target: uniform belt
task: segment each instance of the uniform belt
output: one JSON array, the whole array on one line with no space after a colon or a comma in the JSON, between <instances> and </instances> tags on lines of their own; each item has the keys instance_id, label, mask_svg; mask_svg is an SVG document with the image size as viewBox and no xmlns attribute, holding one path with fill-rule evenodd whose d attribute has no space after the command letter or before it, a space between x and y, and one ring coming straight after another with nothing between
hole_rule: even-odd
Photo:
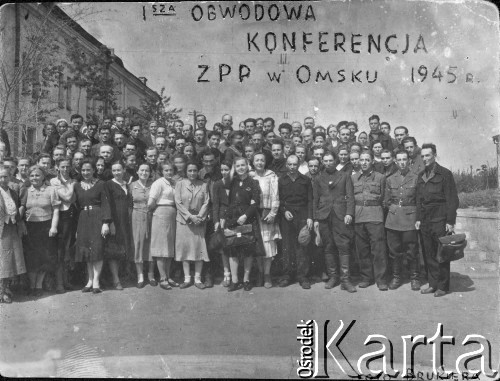
<instances>
[{"instance_id":1,"label":"uniform belt","mask_svg":"<svg viewBox=\"0 0 500 381\"><path fill-rule=\"evenodd\" d=\"M355 205L360 206L381 206L381 202L380 201L372 200L368 200L360 201L356 200L355 203Z\"/></svg>"},{"instance_id":2,"label":"uniform belt","mask_svg":"<svg viewBox=\"0 0 500 381\"><path fill-rule=\"evenodd\" d=\"M414 202L405 201L402 199L398 199L400 200L393 200L394 204L398 206L416 206L416 203Z\"/></svg>"},{"instance_id":3,"label":"uniform belt","mask_svg":"<svg viewBox=\"0 0 500 381\"><path fill-rule=\"evenodd\" d=\"M88 205L90 206L85 206L80 209L82 210L90 210L98 208L100 208L100 205Z\"/></svg>"}]
</instances>

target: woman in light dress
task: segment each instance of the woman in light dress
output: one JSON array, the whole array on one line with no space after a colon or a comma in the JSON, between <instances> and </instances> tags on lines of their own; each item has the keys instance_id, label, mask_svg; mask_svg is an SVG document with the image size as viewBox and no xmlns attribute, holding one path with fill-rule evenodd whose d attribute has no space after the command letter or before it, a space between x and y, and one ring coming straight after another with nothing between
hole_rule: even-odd
<instances>
[{"instance_id":1,"label":"woman in light dress","mask_svg":"<svg viewBox=\"0 0 500 381\"><path fill-rule=\"evenodd\" d=\"M151 216L148 210L148 204L151 187L153 182L150 178L151 170L150 164L144 163L139 166L137 171L139 179L131 183L129 187L132 200L132 211L131 215L132 237L133 259L136 265L137 277L137 288L144 288L146 284L143 271L144 262L150 261L150 242ZM157 282L154 278L154 264L150 264L148 273L149 283L152 287L157 286Z\"/></svg>"},{"instance_id":2,"label":"woman in light dress","mask_svg":"<svg viewBox=\"0 0 500 381\"><path fill-rule=\"evenodd\" d=\"M8 169L0 164L0 303L12 303L12 293L9 286L10 278L26 273L26 269L25 264L21 236L24 229L24 224L20 218L19 209L19 202L18 195L8 186L10 178L10 174Z\"/></svg>"},{"instance_id":3,"label":"woman in light dress","mask_svg":"<svg viewBox=\"0 0 500 381\"><path fill-rule=\"evenodd\" d=\"M158 179L152 184L149 196L148 205L148 210L153 213L152 220L151 239L149 256L150 261L150 273L154 272L153 271L155 261L160 275L160 287L166 290L179 286L177 283L170 278L170 269L172 260L175 256L176 222L175 184L172 178L174 174L174 167L172 163L168 162L161 165L162 177Z\"/></svg>"},{"instance_id":4,"label":"woman in light dress","mask_svg":"<svg viewBox=\"0 0 500 381\"><path fill-rule=\"evenodd\" d=\"M187 178L181 180L176 183L175 192L175 199L177 210L176 223L176 234L175 257L176 261L183 261L184 281L179 288L186 288L192 285L190 271L190 264L194 261L195 267L194 283L197 288L204 289L205 285L201 281L201 273L204 261L208 263L209 259L205 240L206 218L208 213L209 199L209 193L207 184L198 179L198 165L194 162L187 162L186 169Z\"/></svg>"},{"instance_id":5,"label":"woman in light dress","mask_svg":"<svg viewBox=\"0 0 500 381\"><path fill-rule=\"evenodd\" d=\"M273 258L277 253L277 249L276 240L281 238L280 230L276 218L279 206L278 177L273 171L266 169L266 159L264 153L255 154L253 162L255 169L253 178L258 181L261 191L261 196L259 208L259 224L265 252L265 257L256 257L259 270L259 276L257 282L257 286L262 286L262 283L267 289L272 287L270 271Z\"/></svg>"}]
</instances>

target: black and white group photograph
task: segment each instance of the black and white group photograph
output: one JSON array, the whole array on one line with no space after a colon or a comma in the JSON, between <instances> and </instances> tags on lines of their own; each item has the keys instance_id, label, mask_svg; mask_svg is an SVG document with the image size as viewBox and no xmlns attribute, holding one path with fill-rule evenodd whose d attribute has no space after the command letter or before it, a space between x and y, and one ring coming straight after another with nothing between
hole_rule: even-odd
<instances>
[{"instance_id":1,"label":"black and white group photograph","mask_svg":"<svg viewBox=\"0 0 500 381\"><path fill-rule=\"evenodd\" d=\"M324 0L314 1L44 2L11 2L0 6L0 374L5 377L109 378L163 378L457 380L492 380L500 378L499 299L500 18L496 5L490 1Z\"/></svg>"}]
</instances>

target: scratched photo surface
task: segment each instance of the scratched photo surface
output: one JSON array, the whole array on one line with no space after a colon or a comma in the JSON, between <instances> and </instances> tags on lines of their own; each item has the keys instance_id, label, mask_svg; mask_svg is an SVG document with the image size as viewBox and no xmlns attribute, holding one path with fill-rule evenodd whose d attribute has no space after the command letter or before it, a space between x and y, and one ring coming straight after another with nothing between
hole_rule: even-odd
<instances>
[{"instance_id":1,"label":"scratched photo surface","mask_svg":"<svg viewBox=\"0 0 500 381\"><path fill-rule=\"evenodd\" d=\"M172 107L182 108L181 120L191 124L193 109L206 115L209 130L225 113L233 115L233 128L248 117L273 117L277 123L299 121L310 115L323 127L345 120L357 122L360 131L369 131L368 117L375 113L394 127L406 126L419 143L436 143L438 163L455 172L484 165L495 167L497 152L491 136L499 134L499 15L495 6L487 2L380 1L118 3L78 3L57 5L71 17L83 9L92 16L81 18L79 25L114 52L133 75L147 78L147 86L157 92L164 86ZM498 278L498 248L485 254L480 241L470 241L466 258L451 264L451 293L441 299L411 291L408 282L396 291L380 292L373 286L350 295L338 287L326 291L321 282L304 291L299 285L230 293L218 283L214 288L165 291L148 286L140 291L133 283L122 292L108 291L96 296L74 292L0 306L0 372L5 375L136 377L297 378L302 345L298 323L314 319L327 342L341 326L346 335L332 355L319 344L318 374L341 379L360 372L357 362L366 354L379 350L386 355L384 372L403 371L411 357L404 336L446 337L443 345L422 344L414 352L414 372L436 370L436 346L447 370L457 372L457 358L481 346L462 344L467 335L482 335L484 368L499 369ZM456 228L470 235L482 222L464 218ZM498 220L493 217L488 238L495 242L498 237ZM386 337L385 345L366 343L370 334ZM384 368L384 357L373 361L371 370ZM469 363L469 369L481 369L480 358ZM467 263L469 252L479 259ZM483 374L480 379L494 379Z\"/></svg>"}]
</instances>

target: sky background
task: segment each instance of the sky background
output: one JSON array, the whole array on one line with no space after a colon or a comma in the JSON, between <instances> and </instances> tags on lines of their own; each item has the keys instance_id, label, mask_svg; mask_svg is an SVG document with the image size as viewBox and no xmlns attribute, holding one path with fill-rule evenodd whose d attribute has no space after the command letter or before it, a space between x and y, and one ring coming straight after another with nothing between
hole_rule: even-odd
<instances>
[{"instance_id":1,"label":"sky background","mask_svg":"<svg viewBox=\"0 0 500 381\"><path fill-rule=\"evenodd\" d=\"M84 17L78 20L85 29L110 48L123 60L125 67L137 76L145 76L151 88L158 92L163 85L172 99L172 107L183 107L182 120L191 121L188 112L194 110L203 112L207 117L210 128L225 112L233 115L235 126L246 117L272 116L277 123L299 121L310 115L316 117L316 123L325 126L343 120L356 121L361 129L368 131L368 117L376 113L393 127L406 125L419 143L434 142L438 148L439 162L453 169L476 168L482 164L496 165L496 152L491 137L499 133L498 55L499 51L498 15L495 7L487 2L438 3L423 1L322 1L303 4L301 21L288 21L284 15L283 3L298 8L299 3L277 2L281 16L277 21L270 21L267 11L271 2L261 2L267 14L262 21L255 21L253 2L231 3L208 2L200 4L204 15L201 21L194 21L191 13L195 3L188 2L174 3L176 16L153 17L152 3L98 3L60 4L70 16L84 10ZM380 53L367 51L367 35L382 35L382 46L386 37L394 33L399 37L390 43L399 53L391 54L383 47ZM345 46L349 47L351 33L363 35L359 39L361 53L334 51L334 33L343 33L347 39ZM286 54L287 65L280 65L282 33L297 32L297 50ZM219 10L219 3L224 8L247 3L251 10L251 17L244 22L236 11L234 18L223 19ZM412 66L416 70L421 65L428 66L428 77L421 83L412 83L410 77ZM264 47L264 36L268 31L277 34L278 47L271 55ZM311 81L301 85L295 75L300 65L307 65L311 70ZM232 72L221 84L218 79L218 64L230 64ZM262 51L247 51L247 33L257 33L256 41ZM240 83L237 77L239 64L244 64L251 68L251 76ZM324 37L330 52L319 53L317 36L320 31L329 33ZM211 82L198 84L199 65L210 65L205 77ZM412 53L420 33L424 39L427 52ZM317 70L329 71L334 81L315 81ZM453 84L446 83L451 77L445 75L449 66L456 66L457 81ZM281 84L269 82L267 72L282 72ZM351 83L351 71L363 70L362 83ZM306 54L302 49L302 32L312 33ZM306 5L312 5L316 20L304 20ZM215 4L216 20L208 21L208 4ZM437 64L444 75L441 81L431 76ZM365 70L370 70L370 79L377 70L377 82L367 84ZM400 54L406 44L405 33L410 35L410 48L407 54ZM346 82L337 83L339 69L345 69ZM474 74L474 83L465 83L465 73ZM145 5L146 20L142 19Z\"/></svg>"}]
</instances>

